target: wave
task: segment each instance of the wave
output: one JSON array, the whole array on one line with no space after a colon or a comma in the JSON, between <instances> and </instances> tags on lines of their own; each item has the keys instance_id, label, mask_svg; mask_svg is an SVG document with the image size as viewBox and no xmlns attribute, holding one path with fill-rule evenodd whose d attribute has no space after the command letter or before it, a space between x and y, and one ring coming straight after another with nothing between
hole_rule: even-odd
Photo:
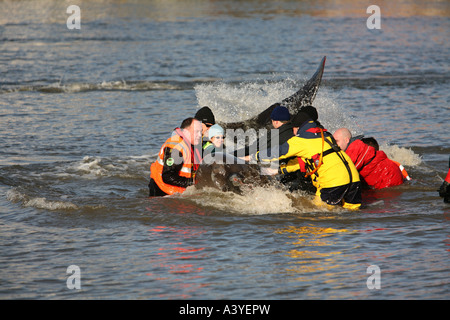
<instances>
[{"instance_id":1,"label":"wave","mask_svg":"<svg viewBox=\"0 0 450 320\"><path fill-rule=\"evenodd\" d=\"M144 168L148 169L155 155L144 155L142 156L132 156L121 158L111 158L95 156L86 156L80 161L75 162L70 165L61 173L64 175L71 174L83 178L94 179L100 177L113 177L127 179L142 178Z\"/></svg>"},{"instance_id":2,"label":"wave","mask_svg":"<svg viewBox=\"0 0 450 320\"><path fill-rule=\"evenodd\" d=\"M9 84L9 87L0 88L0 94L5 94L13 92L27 92L58 93L73 93L95 91L152 91L156 90L160 91L167 90L188 90L193 88L199 81L190 82L190 81L183 82L179 81L128 81L122 80L120 81L104 81L100 83L91 83L87 82L73 83L66 83L58 82L50 84L23 85L19 84Z\"/></svg>"},{"instance_id":3,"label":"wave","mask_svg":"<svg viewBox=\"0 0 450 320\"><path fill-rule=\"evenodd\" d=\"M368 77L365 73L360 74L355 72L347 75L337 75L329 78L324 81L325 85L336 90L344 88L355 88L363 90L387 87L391 90L394 88L404 88L424 86L428 87L429 86L442 85L450 82L450 76L446 73L441 73L430 71L431 72L413 73L383 73L375 74L371 73Z\"/></svg>"},{"instance_id":4,"label":"wave","mask_svg":"<svg viewBox=\"0 0 450 320\"><path fill-rule=\"evenodd\" d=\"M33 207L39 209L45 209L53 211L54 210L73 210L78 209L78 206L69 201L57 200L49 200L45 197L32 197L24 193L20 192L16 189L12 189L7 191L6 196L7 200L13 203L21 202L24 207Z\"/></svg>"},{"instance_id":5,"label":"wave","mask_svg":"<svg viewBox=\"0 0 450 320\"><path fill-rule=\"evenodd\" d=\"M206 105L205 99L209 101L207 95L216 94L218 99L208 102L211 105L227 103L232 109L231 115L248 117L255 114L238 109L241 105L250 104L267 107L272 103L283 99L294 92L303 84L306 79L298 80L288 76L283 80L275 80L281 75L271 74L270 79L257 79L251 82L233 81L223 82L214 78L186 80L188 81L168 80L119 80L103 81L99 83L85 82L64 82L64 77L59 81L48 83L49 79L35 80L30 84L4 82L0 88L0 95L15 92L36 92L56 94L61 93L72 93L96 91L155 91L190 90L195 89L200 105ZM329 88L335 90L351 87L362 89L371 89L379 87L404 87L426 85L440 85L450 82L450 78L447 74L435 73L431 72L426 74L381 74L368 78L363 74L352 74L341 76L337 75L324 80L320 92ZM229 94L229 98L224 101L220 97L226 90ZM247 90L255 94L242 96L242 93L248 93ZM233 93L237 95L231 99Z\"/></svg>"},{"instance_id":6,"label":"wave","mask_svg":"<svg viewBox=\"0 0 450 320\"><path fill-rule=\"evenodd\" d=\"M0 185L10 186L6 196L7 200L13 203L17 203L24 207L33 207L37 209L56 210L76 210L89 211L103 209L114 199L123 199L129 197L134 200L148 194L146 187L148 181L150 164L154 159L155 155L144 155L140 156L114 157L102 157L86 156L79 160L73 161L46 163L36 163L25 165L14 165L0 167Z\"/></svg>"}]
</instances>

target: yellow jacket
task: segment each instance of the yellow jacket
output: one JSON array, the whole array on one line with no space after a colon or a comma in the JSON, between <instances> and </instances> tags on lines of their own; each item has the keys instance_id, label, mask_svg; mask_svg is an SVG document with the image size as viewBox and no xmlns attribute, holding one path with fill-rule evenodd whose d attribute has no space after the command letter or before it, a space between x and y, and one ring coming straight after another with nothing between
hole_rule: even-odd
<instances>
[{"instance_id":1,"label":"yellow jacket","mask_svg":"<svg viewBox=\"0 0 450 320\"><path fill-rule=\"evenodd\" d=\"M314 185L317 189L328 188L346 185L351 182L356 182L360 181L359 174L351 159L342 151L335 152L327 151L333 148L326 140L331 141L331 134L324 132L324 141L317 125L312 120L299 129L298 135L293 137L279 147L278 156L273 153L277 150L268 151L266 156L259 152L256 156L258 160L262 162L279 160L289 158L294 156L299 157L306 163L309 164L309 171L317 170L311 177ZM281 168L288 172L292 172L301 169L298 161L291 160ZM322 154L322 163L320 166L320 154ZM352 175L350 179L349 169ZM343 160L347 161L347 165ZM274 157L270 156L274 154Z\"/></svg>"}]
</instances>

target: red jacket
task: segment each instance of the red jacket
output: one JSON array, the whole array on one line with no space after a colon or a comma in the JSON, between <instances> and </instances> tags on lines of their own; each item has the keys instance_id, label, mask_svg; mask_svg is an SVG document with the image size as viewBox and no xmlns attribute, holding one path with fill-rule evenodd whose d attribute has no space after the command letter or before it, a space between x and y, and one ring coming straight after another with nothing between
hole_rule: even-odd
<instances>
[{"instance_id":1,"label":"red jacket","mask_svg":"<svg viewBox=\"0 0 450 320\"><path fill-rule=\"evenodd\" d=\"M393 186L400 185L403 183L403 175L398 165L388 158L386 154L382 151L378 151L374 148L364 143L360 140L355 140L349 144L345 151L350 158L351 158L360 174L361 178L370 186L376 189L380 189Z\"/></svg>"}]
</instances>

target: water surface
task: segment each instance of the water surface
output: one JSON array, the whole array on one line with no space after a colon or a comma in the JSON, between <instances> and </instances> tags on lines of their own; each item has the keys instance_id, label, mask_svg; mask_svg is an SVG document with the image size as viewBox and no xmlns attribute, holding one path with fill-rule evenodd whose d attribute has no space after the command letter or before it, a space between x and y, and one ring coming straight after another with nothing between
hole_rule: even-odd
<instances>
[{"instance_id":1,"label":"water surface","mask_svg":"<svg viewBox=\"0 0 450 320\"><path fill-rule=\"evenodd\" d=\"M68 30L66 25L68 1L0 1L0 297L4 299L417 299L449 299L449 208L436 193L447 171L450 152L447 130L450 118L449 69L449 2L416 1L397 4L381 0L382 30L367 30L367 3L350 1L175 1L81 2L81 30ZM315 102L320 120L331 131L346 125L355 134L374 136L391 158L404 164L413 181L398 187L364 193L364 207L358 212L315 207L305 194L288 194L276 188L256 188L243 195L191 188L182 196L148 199L149 166L172 129L203 105L210 105L219 121L233 121L249 117L297 90L314 72L322 56L327 56L324 78ZM77 264L81 271L81 289L69 290L66 285L68 266ZM377 265L381 271L381 289L367 289L368 266Z\"/></svg>"}]
</instances>

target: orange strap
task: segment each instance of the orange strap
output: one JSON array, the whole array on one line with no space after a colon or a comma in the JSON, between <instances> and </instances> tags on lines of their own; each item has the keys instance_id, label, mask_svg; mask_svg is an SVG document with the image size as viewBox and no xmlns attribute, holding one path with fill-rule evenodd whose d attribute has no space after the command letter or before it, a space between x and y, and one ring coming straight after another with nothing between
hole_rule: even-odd
<instances>
[{"instance_id":1,"label":"orange strap","mask_svg":"<svg viewBox=\"0 0 450 320\"><path fill-rule=\"evenodd\" d=\"M319 164L317 165L316 166L314 170L307 172L306 171L305 177L311 176L312 175L317 172L317 171L319 168L323 163L323 154L325 138L324 139L323 129L319 128L318 128L320 131L322 139L322 150L320 154L319 160Z\"/></svg>"}]
</instances>

